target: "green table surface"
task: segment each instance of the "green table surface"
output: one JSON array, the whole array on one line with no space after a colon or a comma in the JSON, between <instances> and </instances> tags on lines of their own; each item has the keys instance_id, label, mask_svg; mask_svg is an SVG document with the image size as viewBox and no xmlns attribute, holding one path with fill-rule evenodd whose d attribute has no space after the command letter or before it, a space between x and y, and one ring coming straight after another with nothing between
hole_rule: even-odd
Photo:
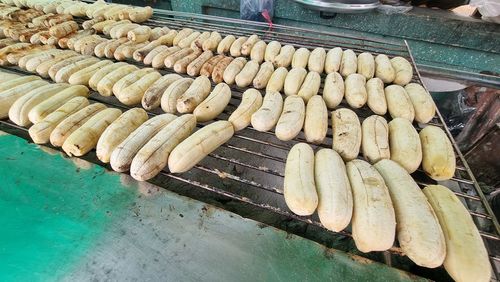
<instances>
[{"instance_id":1,"label":"green table surface","mask_svg":"<svg viewBox=\"0 0 500 282\"><path fill-rule=\"evenodd\" d=\"M399 270L353 255L327 248L317 243L198 201L184 197L149 183L135 181L127 175L109 171L102 167L77 158L69 158L55 150L30 143L26 140L0 131L0 261L0 281L53 281L58 280L165 281L403 281L421 279Z\"/></svg>"}]
</instances>

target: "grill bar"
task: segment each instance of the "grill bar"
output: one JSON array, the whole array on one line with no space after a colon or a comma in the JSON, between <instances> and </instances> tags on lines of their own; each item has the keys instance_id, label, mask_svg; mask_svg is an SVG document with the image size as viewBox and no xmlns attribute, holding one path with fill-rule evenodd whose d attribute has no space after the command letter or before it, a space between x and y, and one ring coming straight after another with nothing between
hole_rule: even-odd
<instances>
[{"instance_id":1,"label":"grill bar","mask_svg":"<svg viewBox=\"0 0 500 282\"><path fill-rule=\"evenodd\" d=\"M224 157L217 154L212 153L208 155L210 156L217 159L233 163L241 166L268 173L275 175L275 176L284 177L284 174L275 170L260 166L260 167L248 164L244 162L242 162L238 160ZM282 191L278 193L282 194Z\"/></svg>"},{"instance_id":2,"label":"grill bar","mask_svg":"<svg viewBox=\"0 0 500 282\"><path fill-rule=\"evenodd\" d=\"M207 172L221 176L222 178L226 177L230 179L235 180L238 182L252 186L256 188L262 189L276 193L281 195L284 193L279 189L274 187L270 187L266 185L261 184L254 181L239 177L235 175L217 170L211 169L207 167L199 165L196 166L196 168Z\"/></svg>"}]
</instances>

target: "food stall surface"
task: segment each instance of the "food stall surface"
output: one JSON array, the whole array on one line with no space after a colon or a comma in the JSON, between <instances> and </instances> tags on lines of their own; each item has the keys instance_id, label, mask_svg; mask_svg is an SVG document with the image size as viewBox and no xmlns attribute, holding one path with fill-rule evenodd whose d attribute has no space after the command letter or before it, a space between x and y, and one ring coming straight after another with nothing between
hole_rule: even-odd
<instances>
[{"instance_id":1,"label":"food stall surface","mask_svg":"<svg viewBox=\"0 0 500 282\"><path fill-rule=\"evenodd\" d=\"M364 281L404 281L421 279L410 274L364 258L327 248L319 244L201 202L187 198L148 183L135 181L130 176L109 171L102 167L80 159L63 157L61 153L50 148L29 143L22 138L0 131L0 169L1 189L0 206L2 231L0 235L2 264L0 264L0 281L104 280L225 281Z\"/></svg>"},{"instance_id":2,"label":"food stall surface","mask_svg":"<svg viewBox=\"0 0 500 282\"><path fill-rule=\"evenodd\" d=\"M14 118L0 121L0 129L20 137L4 135L0 141L0 179L6 179L5 208L5 242L15 242L5 254L12 262L5 263L5 280L186 280L253 280L313 280L381 280L385 281L419 279L402 271L438 281L450 281L444 267L426 268L413 263L398 244L365 254L357 249L349 227L339 232L328 232L317 215L305 216L294 214L285 201L284 189L285 167L290 149L308 140L302 131L292 140L280 140L275 131L259 132L253 125L238 132L187 171L166 168L147 183L137 183L128 176L112 173L113 161L99 160L97 151L74 152L84 159L68 158L53 150L28 144L25 140L48 144L48 140L38 141L26 126ZM411 82L423 84L411 50L418 49L410 40L396 40L382 36L369 37L326 26L311 29L277 24L269 32L267 24L218 17L208 12L202 15L175 11L157 10L141 29L179 32L187 27L201 34L244 36L291 45L286 50L305 48L326 51L338 47L351 55L366 53L400 57L408 63ZM488 259L494 267L493 276L498 277L498 253L493 249L498 243L499 225L484 195L452 137L441 115L437 114L424 122L441 130L444 140L450 139L448 150L456 152L452 162L446 164L454 173L446 185L467 208L461 212L466 219L472 217L467 227L456 231L478 230L475 242L483 240L488 250L477 260L474 250L462 258L466 265L477 264L486 281L490 278ZM230 86L227 103L212 123L197 122L197 133L214 124L234 126L227 121L243 104L245 91L257 92L249 87L241 87L237 84ZM121 111L131 111L132 102L123 103L118 96L103 96L104 92L90 91L88 98L79 99L94 106L97 102L109 108L105 113L115 116ZM311 150L332 149L334 136L333 115L328 114L320 121L328 127L322 145L313 145ZM121 58L115 50L111 57L142 73L148 66L146 59L136 60L132 53ZM412 186L422 188L435 182L426 175L425 169L418 169L413 175L407 177ZM188 76L187 70L165 65L153 73L155 77L174 75L179 78ZM33 74L19 62L1 68L1 72L26 77ZM373 113L369 107L354 110L355 119L365 122ZM71 24L74 30L86 26L94 20L75 17ZM423 257L443 251L443 241L438 238L436 248L416 248L427 251ZM146 109L150 121L165 113L163 109ZM108 43L109 37L92 34L87 38ZM420 122L409 126L414 133L425 130ZM89 55L99 57L96 46L88 50ZM212 89L218 81L208 81L206 89ZM108 62L94 62L97 58L88 58L92 66ZM69 82L78 69L72 66L73 74L63 80ZM106 126L109 132L117 132L116 127ZM75 50L56 50L77 55ZM45 85L49 79L31 83ZM143 95L145 87L132 93ZM434 227L435 232L440 228L433 217ZM186 147L178 152L194 152ZM46 56L37 51L36 59ZM429 229L427 224L415 232ZM371 229L364 233L373 238ZM72 154L62 143L62 150ZM349 103L341 103L342 107L350 107ZM107 140L104 133L98 139ZM459 270L470 269L460 266Z\"/></svg>"}]
</instances>

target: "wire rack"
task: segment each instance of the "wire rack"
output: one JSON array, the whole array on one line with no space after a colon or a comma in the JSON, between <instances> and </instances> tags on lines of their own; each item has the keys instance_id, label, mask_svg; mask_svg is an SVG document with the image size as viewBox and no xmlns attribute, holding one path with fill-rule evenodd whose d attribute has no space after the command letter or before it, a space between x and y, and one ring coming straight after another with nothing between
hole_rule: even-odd
<instances>
[{"instance_id":1,"label":"wire rack","mask_svg":"<svg viewBox=\"0 0 500 282\"><path fill-rule=\"evenodd\" d=\"M283 180L286 157L290 148L298 142L306 142L302 132L293 140L286 142L281 141L275 137L274 131L260 132L250 127L238 132L225 144L204 159L190 171L180 174L171 174L165 169L153 181L168 189L175 186L184 189L200 188L236 202L252 206L260 212L266 212L279 215L288 219L316 227L333 236L344 236L353 242L349 231L334 233L323 228L317 216L304 217L293 214L286 206L283 196ZM414 67L413 81L423 84L406 41L400 42L370 38L356 37L343 34L278 25L273 25L272 31L267 24L236 19L161 10L155 10L155 16L144 24L152 26L166 26L176 29L188 27L201 31L217 31L224 35L230 34L241 36L257 34L266 41L278 40L283 44L291 44L297 47L316 48L314 47L351 49L358 53L366 52L406 57ZM429 123L444 129L452 142L457 158L457 168L455 177L443 185L454 188L454 193L462 200L472 216L487 246L494 272L494 279L498 280L498 271L497 266L500 262L500 258L491 247L497 245L500 240L500 227L487 201L463 156L445 124L441 115L438 111L436 117ZM232 87L232 97L230 103L217 119L227 119L241 101L242 94L247 88ZM114 97L103 97L93 91L89 99L126 110L131 107L124 106ZM402 257L402 251L397 245L382 254L383 262L392 266L399 267L391 257ZM437 183L430 178L420 169L411 175L421 187ZM325 141L320 145L311 145L315 150L322 147L331 148L332 144L331 119L329 119L329 127ZM361 121L373 114L367 108L354 109ZM19 127L6 119L0 123L11 128L16 128L26 133L27 129ZM12 71L27 73L17 67L8 67ZM159 110L149 111L150 116L161 114ZM174 72L166 69L159 71L164 74ZM418 132L422 127L418 124L414 124ZM340 107L348 107L344 100ZM142 63L129 62L144 67ZM206 123L198 124L198 128L203 127ZM101 165L94 157L90 159Z\"/></svg>"}]
</instances>

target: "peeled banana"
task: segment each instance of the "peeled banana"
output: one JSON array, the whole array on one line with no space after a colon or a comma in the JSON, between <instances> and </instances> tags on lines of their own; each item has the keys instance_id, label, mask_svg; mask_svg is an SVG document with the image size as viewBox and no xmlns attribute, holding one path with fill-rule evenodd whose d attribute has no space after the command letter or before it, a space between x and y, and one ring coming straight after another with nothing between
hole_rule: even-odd
<instances>
[{"instance_id":1,"label":"peeled banana","mask_svg":"<svg viewBox=\"0 0 500 282\"><path fill-rule=\"evenodd\" d=\"M186 114L177 118L163 128L142 147L137 153L133 159L130 168L131 176L138 180L143 181L150 179L156 175L167 165L169 156L172 151L176 146L190 135L196 126L196 118L191 114Z\"/></svg>"},{"instance_id":2,"label":"peeled banana","mask_svg":"<svg viewBox=\"0 0 500 282\"><path fill-rule=\"evenodd\" d=\"M108 163L112 152L116 147L136 129L149 118L145 110L138 108L134 108L127 111L122 114L106 128L100 137L97 143L96 148L96 154L99 160L100 160L104 163Z\"/></svg>"}]
</instances>

